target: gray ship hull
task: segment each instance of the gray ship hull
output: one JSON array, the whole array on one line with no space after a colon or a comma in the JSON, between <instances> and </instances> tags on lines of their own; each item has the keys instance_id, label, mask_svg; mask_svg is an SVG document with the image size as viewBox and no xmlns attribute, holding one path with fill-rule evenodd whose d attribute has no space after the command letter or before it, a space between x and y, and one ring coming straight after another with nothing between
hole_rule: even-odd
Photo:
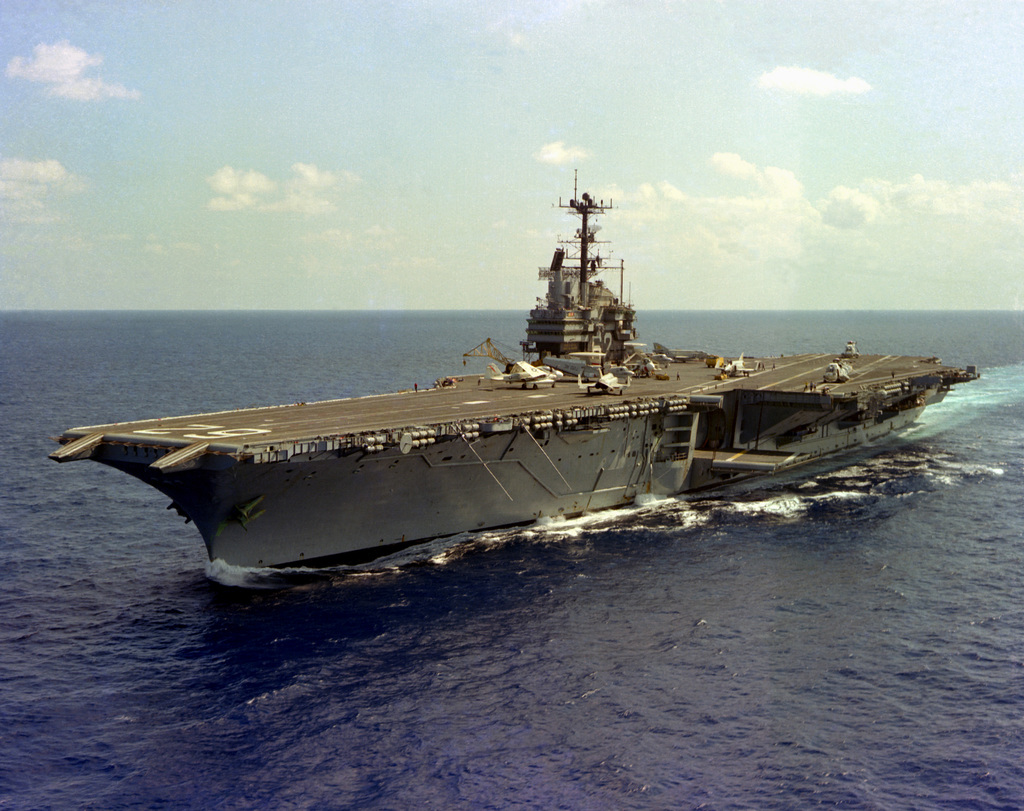
<instances>
[{"instance_id":1,"label":"gray ship hull","mask_svg":"<svg viewBox=\"0 0 1024 811\"><path fill-rule=\"evenodd\" d=\"M643 421L620 421L606 428L561 435L553 429L535 432L517 430L467 441L458 436L403 455L397 446L381 452L343 456L304 454L275 465L235 465L219 471L196 471L159 479L142 474L193 518L206 543L210 558L241 566L275 566L372 557L406 544L461 532L520 524L551 516L571 516L630 503L646 485L641 454L649 430ZM144 468L121 466L125 471L138 476ZM253 504L246 517L235 506Z\"/></svg>"},{"instance_id":2,"label":"gray ship hull","mask_svg":"<svg viewBox=\"0 0 1024 811\"><path fill-rule=\"evenodd\" d=\"M929 402L938 402L962 372L910 377L844 395L754 387L748 381L699 386L699 391L667 393L663 383L634 387L640 398L591 398L577 392L530 396L569 406L499 415L483 422L443 423L284 442L271 436L256 444L255 425L279 421L279 412L306 415L301 407L233 412L234 425L222 414L153 422L75 429L60 437L65 446L52 455L60 461L88 457L142 479L168 496L176 510L196 524L212 559L243 567L298 566L376 557L401 546L457 533L529 523L543 518L566 517L633 504L639 494L670 496L777 472L875 440L914 422ZM463 398L444 406L453 408L501 393L478 386L463 389ZM362 404L384 408L389 399L327 403L336 409ZM522 404L522 394L512 393L508 402ZM392 395L404 409L408 395Z\"/></svg>"}]
</instances>

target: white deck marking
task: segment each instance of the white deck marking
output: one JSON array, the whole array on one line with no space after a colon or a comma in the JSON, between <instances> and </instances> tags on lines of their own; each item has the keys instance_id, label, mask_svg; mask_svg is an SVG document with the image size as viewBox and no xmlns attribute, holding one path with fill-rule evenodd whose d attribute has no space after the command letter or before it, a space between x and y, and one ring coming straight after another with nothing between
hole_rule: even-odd
<instances>
[{"instance_id":1,"label":"white deck marking","mask_svg":"<svg viewBox=\"0 0 1024 811\"><path fill-rule=\"evenodd\" d=\"M777 389L788 382L802 378L806 380L807 376L816 377L813 373L817 371L817 367L811 367L810 369L805 368L798 374L790 377L775 381L767 385L759 387L759 390ZM808 356L804 356L790 364L782 364L781 361L777 362L782 369L792 365L807 364ZM814 359L822 359L828 357L834 357L834 355L822 354L814 356Z\"/></svg>"}]
</instances>

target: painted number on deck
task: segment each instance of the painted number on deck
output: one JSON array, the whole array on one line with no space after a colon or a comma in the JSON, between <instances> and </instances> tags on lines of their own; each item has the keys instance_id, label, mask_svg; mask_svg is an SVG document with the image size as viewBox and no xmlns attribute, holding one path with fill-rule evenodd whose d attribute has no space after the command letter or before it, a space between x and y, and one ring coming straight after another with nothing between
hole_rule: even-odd
<instances>
[{"instance_id":1,"label":"painted number on deck","mask_svg":"<svg viewBox=\"0 0 1024 811\"><path fill-rule=\"evenodd\" d=\"M184 433L182 437L200 440L236 437L270 433L270 429L254 428L227 428L219 425L191 424L174 428L141 429L133 432L137 434L156 436L161 436L178 433L184 431L195 431L198 433Z\"/></svg>"}]
</instances>

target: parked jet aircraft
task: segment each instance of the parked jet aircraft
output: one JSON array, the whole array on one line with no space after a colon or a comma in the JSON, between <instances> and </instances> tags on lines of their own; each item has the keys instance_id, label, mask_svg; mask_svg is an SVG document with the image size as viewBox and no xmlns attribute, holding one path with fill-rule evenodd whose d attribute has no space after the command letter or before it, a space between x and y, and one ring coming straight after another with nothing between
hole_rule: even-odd
<instances>
[{"instance_id":1,"label":"parked jet aircraft","mask_svg":"<svg viewBox=\"0 0 1024 811\"><path fill-rule=\"evenodd\" d=\"M654 346L655 352L668 357L677 362L685 362L689 360L704 359L711 356L707 352L700 350L670 349L655 341Z\"/></svg>"},{"instance_id":2,"label":"parked jet aircraft","mask_svg":"<svg viewBox=\"0 0 1024 811\"><path fill-rule=\"evenodd\" d=\"M576 352L565 358L561 357L544 357L544 363L554 369L576 377L581 375L587 380L600 378L601 372L600 365L604 356L601 352Z\"/></svg>"},{"instance_id":3,"label":"parked jet aircraft","mask_svg":"<svg viewBox=\"0 0 1024 811\"><path fill-rule=\"evenodd\" d=\"M581 374L578 379L578 385L581 390L585 390L589 394L606 394L621 395L624 389L628 387L630 378L621 379L611 372L603 375L596 380L584 382Z\"/></svg>"},{"instance_id":4,"label":"parked jet aircraft","mask_svg":"<svg viewBox=\"0 0 1024 811\"><path fill-rule=\"evenodd\" d=\"M745 363L743 354L741 354L737 360L726 363L724 360L720 359L718 364L715 368L720 370L720 374L726 377L734 377L739 375L748 376L752 372L756 371L756 368Z\"/></svg>"},{"instance_id":5,"label":"parked jet aircraft","mask_svg":"<svg viewBox=\"0 0 1024 811\"><path fill-rule=\"evenodd\" d=\"M511 385L520 384L524 389L530 387L537 389L540 384L550 384L553 388L557 379L554 374L544 371L523 361L519 361L513 364L510 372L502 373L496 364L491 364L487 367L491 373L489 379L496 382L503 382Z\"/></svg>"}]
</instances>

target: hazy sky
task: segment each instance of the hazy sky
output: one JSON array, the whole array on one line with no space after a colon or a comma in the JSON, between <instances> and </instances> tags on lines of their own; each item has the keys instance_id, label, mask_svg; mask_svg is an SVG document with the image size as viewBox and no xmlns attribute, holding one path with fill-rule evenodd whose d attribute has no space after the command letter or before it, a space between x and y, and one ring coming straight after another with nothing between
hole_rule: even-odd
<instances>
[{"instance_id":1,"label":"hazy sky","mask_svg":"<svg viewBox=\"0 0 1024 811\"><path fill-rule=\"evenodd\" d=\"M1024 309L1024 2L732 2L612 0L338 2L2 0L0 9L0 308L528 309L544 289L536 269L549 263L556 236L574 227L552 204L572 196L574 168L584 190L617 206L602 222L637 308L789 309Z\"/></svg>"}]
</instances>

